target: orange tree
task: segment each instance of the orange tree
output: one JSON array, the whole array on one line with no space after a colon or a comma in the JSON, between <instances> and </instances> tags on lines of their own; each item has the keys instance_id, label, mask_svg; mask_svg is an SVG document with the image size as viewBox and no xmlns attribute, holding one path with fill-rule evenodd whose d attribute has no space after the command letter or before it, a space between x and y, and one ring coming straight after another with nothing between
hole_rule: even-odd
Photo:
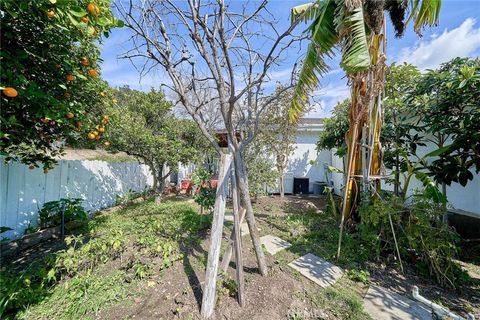
<instances>
[{"instance_id":1,"label":"orange tree","mask_svg":"<svg viewBox=\"0 0 480 320\"><path fill-rule=\"evenodd\" d=\"M108 118L102 116L102 106L107 98L104 93L107 86L99 77L99 44L103 36L108 37L110 30L115 27L121 27L123 23L112 15L110 7L110 0L93 0L89 1L75 0L4 0L0 3L2 31L0 61L1 118L0 147L1 153L7 160L14 159L30 165L32 169L41 163L46 171L55 164L54 157L62 152L62 146L67 141L89 140L93 144L102 139L102 133L97 130L108 123Z\"/></svg>"}]
</instances>

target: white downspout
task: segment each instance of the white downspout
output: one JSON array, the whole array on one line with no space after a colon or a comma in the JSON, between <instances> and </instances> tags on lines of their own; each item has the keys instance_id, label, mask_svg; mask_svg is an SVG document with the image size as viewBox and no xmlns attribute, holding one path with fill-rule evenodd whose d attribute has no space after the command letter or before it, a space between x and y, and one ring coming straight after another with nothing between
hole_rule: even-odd
<instances>
[{"instance_id":1,"label":"white downspout","mask_svg":"<svg viewBox=\"0 0 480 320\"><path fill-rule=\"evenodd\" d=\"M429 307L436 314L442 317L442 318L446 316L448 319L457 320L475 320L475 317L470 312L467 316L467 319L464 318L457 315L435 303L427 299L419 294L419 290L417 286L413 286L412 293L413 298L418 301Z\"/></svg>"}]
</instances>

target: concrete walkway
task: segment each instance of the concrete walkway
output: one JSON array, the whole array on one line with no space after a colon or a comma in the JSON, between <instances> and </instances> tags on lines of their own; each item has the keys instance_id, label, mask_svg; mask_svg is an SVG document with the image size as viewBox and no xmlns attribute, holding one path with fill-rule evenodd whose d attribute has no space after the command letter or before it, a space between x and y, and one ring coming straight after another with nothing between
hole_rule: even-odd
<instances>
[{"instance_id":1,"label":"concrete walkway","mask_svg":"<svg viewBox=\"0 0 480 320\"><path fill-rule=\"evenodd\" d=\"M364 306L365 310L373 319L378 320L432 320L431 311L420 303L412 300L407 297L390 291L384 288L371 285L364 299ZM341 268L310 253L307 254L287 264L291 267L313 282L324 288L334 284L337 280L343 276L343 272ZM267 252L273 255L291 246L288 242L278 237L270 235L266 235L260 239Z\"/></svg>"},{"instance_id":2,"label":"concrete walkway","mask_svg":"<svg viewBox=\"0 0 480 320\"><path fill-rule=\"evenodd\" d=\"M267 235L260 238L261 243L265 246L266 251L272 255L274 255L278 252L287 248L291 246L292 245L288 242L278 237L270 235Z\"/></svg>"},{"instance_id":3,"label":"concrete walkway","mask_svg":"<svg viewBox=\"0 0 480 320\"><path fill-rule=\"evenodd\" d=\"M432 320L432 313L424 306L420 303L412 300L407 297L390 291L384 288L377 286L370 286L370 287L364 300L364 306L365 310L373 319L380 320L411 320L415 319L422 320Z\"/></svg>"}]
</instances>

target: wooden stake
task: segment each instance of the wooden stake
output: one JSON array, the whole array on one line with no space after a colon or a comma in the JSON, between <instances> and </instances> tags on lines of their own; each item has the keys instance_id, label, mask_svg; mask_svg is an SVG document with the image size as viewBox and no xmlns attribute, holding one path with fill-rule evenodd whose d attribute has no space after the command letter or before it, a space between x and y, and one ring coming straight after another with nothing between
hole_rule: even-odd
<instances>
[{"instance_id":1,"label":"wooden stake","mask_svg":"<svg viewBox=\"0 0 480 320\"><path fill-rule=\"evenodd\" d=\"M228 188L229 175L232 158L230 154L223 154L221 155L219 176L215 204L212 224L206 274L202 300L201 314L204 319L210 318L213 313L216 291L216 285L220 251L221 241L223 230L226 199Z\"/></svg>"},{"instance_id":2,"label":"wooden stake","mask_svg":"<svg viewBox=\"0 0 480 320\"><path fill-rule=\"evenodd\" d=\"M234 242L235 234L235 230L233 229L230 236L225 252L222 259L221 266L220 268L221 272L226 272L230 263L231 259L232 259ZM246 209L241 207L239 217L240 215L240 225L243 223L246 212ZM237 193L238 195L238 191L237 189Z\"/></svg>"},{"instance_id":3,"label":"wooden stake","mask_svg":"<svg viewBox=\"0 0 480 320\"><path fill-rule=\"evenodd\" d=\"M238 299L239 304L242 308L244 305L244 285L243 262L242 250L241 235L240 215L239 208L240 200L236 183L235 173L232 169L231 175L232 193L233 205L234 227L234 240L235 250L236 272Z\"/></svg>"}]
</instances>

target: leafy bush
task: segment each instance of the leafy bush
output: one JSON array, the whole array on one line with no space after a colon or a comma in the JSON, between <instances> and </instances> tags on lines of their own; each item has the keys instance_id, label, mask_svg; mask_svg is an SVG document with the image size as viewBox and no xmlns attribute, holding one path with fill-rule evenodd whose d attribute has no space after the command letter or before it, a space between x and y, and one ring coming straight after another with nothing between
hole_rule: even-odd
<instances>
[{"instance_id":1,"label":"leafy bush","mask_svg":"<svg viewBox=\"0 0 480 320\"><path fill-rule=\"evenodd\" d=\"M459 250L457 245L460 239L456 232L443 222L443 217L446 211L443 204L436 203L420 194L416 194L409 215L404 224L404 240L407 246L413 253L417 269L424 275L431 275L441 286L449 286L454 288L468 280L468 276L458 265L454 260Z\"/></svg>"},{"instance_id":2,"label":"leafy bush","mask_svg":"<svg viewBox=\"0 0 480 320\"><path fill-rule=\"evenodd\" d=\"M133 200L143 195L142 194L142 193L129 189L127 192L121 195L116 195L115 205L123 206L124 207L129 205L133 203Z\"/></svg>"},{"instance_id":3,"label":"leafy bush","mask_svg":"<svg viewBox=\"0 0 480 320\"><path fill-rule=\"evenodd\" d=\"M211 182L212 176L211 172L203 168L198 168L194 173L192 177L192 183L196 188L196 192L194 196L195 202L201 206L202 210L205 209L209 212L212 212L215 202L216 192L216 188L212 187Z\"/></svg>"},{"instance_id":4,"label":"leafy bush","mask_svg":"<svg viewBox=\"0 0 480 320\"><path fill-rule=\"evenodd\" d=\"M442 286L449 286L454 288L466 281L468 277L453 260L459 251L457 245L459 237L450 227L443 222L443 217L446 211L444 204L433 201L429 195L417 193L413 197L410 207L405 208L399 198L394 197L386 201L375 199L370 203L362 205L360 209L361 222L358 227L358 234L370 257L378 259L390 256L397 256L392 229L389 219L391 217L402 260L412 262L416 268L422 275L431 277Z\"/></svg>"},{"instance_id":5,"label":"leafy bush","mask_svg":"<svg viewBox=\"0 0 480 320\"><path fill-rule=\"evenodd\" d=\"M370 273L368 271L355 269L350 269L352 270L348 270L347 275L350 279L354 281L363 283L364 284L368 284L369 280Z\"/></svg>"},{"instance_id":6,"label":"leafy bush","mask_svg":"<svg viewBox=\"0 0 480 320\"><path fill-rule=\"evenodd\" d=\"M62 213L64 209L64 222L67 222L77 220L88 220L88 215L84 208L81 205L83 200L78 198L71 199L63 198L62 199L55 201L46 202L43 206L39 213L40 225L44 228L60 225L62 222Z\"/></svg>"}]
</instances>

